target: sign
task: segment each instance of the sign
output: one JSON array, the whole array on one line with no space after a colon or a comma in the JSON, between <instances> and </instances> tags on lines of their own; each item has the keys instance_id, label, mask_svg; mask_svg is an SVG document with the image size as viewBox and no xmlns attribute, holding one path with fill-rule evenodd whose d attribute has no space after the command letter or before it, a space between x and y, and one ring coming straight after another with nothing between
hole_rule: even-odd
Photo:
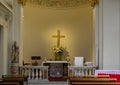
<instances>
[{"instance_id":1,"label":"sign","mask_svg":"<svg viewBox=\"0 0 120 85\"><path fill-rule=\"evenodd\" d=\"M75 57L75 66L83 66L83 64L84 58L82 57Z\"/></svg>"}]
</instances>

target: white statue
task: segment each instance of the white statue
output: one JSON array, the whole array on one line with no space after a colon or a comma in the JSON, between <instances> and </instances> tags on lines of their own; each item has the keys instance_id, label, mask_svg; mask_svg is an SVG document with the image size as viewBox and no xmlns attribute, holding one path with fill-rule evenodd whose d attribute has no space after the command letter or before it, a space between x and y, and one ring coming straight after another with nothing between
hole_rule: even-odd
<instances>
[{"instance_id":1,"label":"white statue","mask_svg":"<svg viewBox=\"0 0 120 85\"><path fill-rule=\"evenodd\" d=\"M19 47L17 45L16 41L15 41L12 46L12 55L11 53L12 59L12 63L18 63L19 59Z\"/></svg>"}]
</instances>

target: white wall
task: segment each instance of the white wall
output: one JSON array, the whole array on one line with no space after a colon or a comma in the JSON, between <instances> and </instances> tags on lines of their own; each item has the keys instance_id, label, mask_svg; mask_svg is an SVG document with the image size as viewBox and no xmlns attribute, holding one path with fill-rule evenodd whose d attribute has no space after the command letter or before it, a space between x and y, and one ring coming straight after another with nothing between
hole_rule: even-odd
<instances>
[{"instance_id":1,"label":"white wall","mask_svg":"<svg viewBox=\"0 0 120 85\"><path fill-rule=\"evenodd\" d=\"M39 55L43 57L47 57L47 59L53 59L54 61L54 58L52 54L52 50L51 50L54 45L56 45L56 39L52 38L53 37L51 36L56 34L58 29L60 29L62 34L66 36L64 39L61 39L61 45L67 48L68 51L72 61L75 56L81 56L85 57L86 61L92 61L92 54L94 49L92 48L93 38L93 25L92 8L88 7L83 8L61 9L43 8L32 6L26 5L24 8L24 12L23 31L23 60L26 62L30 62L32 54L33 55Z\"/></svg>"},{"instance_id":2,"label":"white wall","mask_svg":"<svg viewBox=\"0 0 120 85\"><path fill-rule=\"evenodd\" d=\"M98 0L100 1L99 10L99 20L100 18L99 22L100 20L99 25L99 30L100 38L99 36L100 40L99 38L100 52L101 50L100 54L99 59L101 59L99 64L103 66L103 69L120 69L120 24L119 26L120 22L120 0ZM102 46L102 50L101 49Z\"/></svg>"}]
</instances>

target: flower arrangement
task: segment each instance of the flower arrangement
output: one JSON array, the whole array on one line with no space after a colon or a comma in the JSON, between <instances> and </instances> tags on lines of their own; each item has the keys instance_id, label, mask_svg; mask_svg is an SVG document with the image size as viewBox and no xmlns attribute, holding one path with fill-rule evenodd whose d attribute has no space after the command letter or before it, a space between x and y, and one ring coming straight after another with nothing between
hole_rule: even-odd
<instances>
[{"instance_id":1,"label":"flower arrangement","mask_svg":"<svg viewBox=\"0 0 120 85\"><path fill-rule=\"evenodd\" d=\"M67 57L68 55L68 51L66 50L67 49L61 46L54 46L53 49L53 55L55 56L55 60L62 60L62 57Z\"/></svg>"}]
</instances>

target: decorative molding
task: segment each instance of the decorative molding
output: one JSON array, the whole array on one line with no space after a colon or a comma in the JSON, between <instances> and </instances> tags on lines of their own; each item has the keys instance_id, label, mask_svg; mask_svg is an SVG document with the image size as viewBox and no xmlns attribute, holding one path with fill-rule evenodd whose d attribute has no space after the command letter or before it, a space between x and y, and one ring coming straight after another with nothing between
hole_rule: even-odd
<instances>
[{"instance_id":1,"label":"decorative molding","mask_svg":"<svg viewBox=\"0 0 120 85\"><path fill-rule=\"evenodd\" d=\"M4 9L6 11L7 8L7 11L11 12L11 13L13 13L13 10L12 10L12 2L10 2L10 3L9 2L6 2L2 0L2 1L0 1L0 7L2 7L2 9ZM9 3L9 4L8 4Z\"/></svg>"},{"instance_id":2,"label":"decorative molding","mask_svg":"<svg viewBox=\"0 0 120 85\"><path fill-rule=\"evenodd\" d=\"M5 16L4 14L5 20L6 21L8 21L10 19L11 15L7 14Z\"/></svg>"},{"instance_id":3,"label":"decorative molding","mask_svg":"<svg viewBox=\"0 0 120 85\"><path fill-rule=\"evenodd\" d=\"M13 0L4 0L4 2L8 8L9 7L12 11L13 7Z\"/></svg>"},{"instance_id":4,"label":"decorative molding","mask_svg":"<svg viewBox=\"0 0 120 85\"><path fill-rule=\"evenodd\" d=\"M48 7L59 8L64 8L77 7L89 6L94 7L98 2L98 0L17 0L21 2L19 3L22 3L24 6L26 3L26 1L31 4L36 5L37 5L44 7Z\"/></svg>"},{"instance_id":5,"label":"decorative molding","mask_svg":"<svg viewBox=\"0 0 120 85\"><path fill-rule=\"evenodd\" d=\"M91 7L93 7L94 8L96 4L98 4L99 1L97 0L90 0Z\"/></svg>"},{"instance_id":6,"label":"decorative molding","mask_svg":"<svg viewBox=\"0 0 120 85\"><path fill-rule=\"evenodd\" d=\"M27 0L18 0L18 3L24 6L25 5L26 5Z\"/></svg>"},{"instance_id":7,"label":"decorative molding","mask_svg":"<svg viewBox=\"0 0 120 85\"><path fill-rule=\"evenodd\" d=\"M10 18L10 16L12 16L11 12L7 9L6 8L5 6L1 5L1 2L0 5L0 11L1 9L0 13L0 17L7 22Z\"/></svg>"}]
</instances>

